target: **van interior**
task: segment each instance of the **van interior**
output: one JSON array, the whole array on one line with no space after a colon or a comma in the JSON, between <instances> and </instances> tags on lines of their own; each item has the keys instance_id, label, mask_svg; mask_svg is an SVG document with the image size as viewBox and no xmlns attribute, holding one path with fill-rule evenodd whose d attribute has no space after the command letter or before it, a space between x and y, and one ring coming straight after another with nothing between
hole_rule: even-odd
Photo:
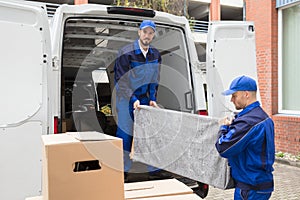
<instances>
[{"instance_id":1,"label":"van interior","mask_svg":"<svg viewBox=\"0 0 300 200\"><path fill-rule=\"evenodd\" d=\"M62 70L61 81L62 85L61 98L61 108L62 132L81 131L98 131L115 136L116 128L116 116L114 106L114 63L120 48L138 39L138 31L141 21L99 18L77 18L73 17L68 19L65 24L63 41ZM157 97L157 102L160 107L185 112L194 112L193 107L192 87L190 75L190 65L184 34L184 28L158 23L154 39L151 44L159 50L162 58L162 62L160 74L160 80Z\"/></svg>"}]
</instances>

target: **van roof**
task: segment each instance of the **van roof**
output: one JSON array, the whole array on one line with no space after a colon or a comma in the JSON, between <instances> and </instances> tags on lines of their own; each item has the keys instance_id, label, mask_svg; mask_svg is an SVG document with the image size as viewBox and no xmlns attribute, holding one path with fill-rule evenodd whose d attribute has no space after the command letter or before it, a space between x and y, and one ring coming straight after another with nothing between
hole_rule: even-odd
<instances>
[{"instance_id":1,"label":"van roof","mask_svg":"<svg viewBox=\"0 0 300 200\"><path fill-rule=\"evenodd\" d=\"M147 9L133 8L131 8L137 10L137 15L123 14L108 13L108 9L111 8L128 9L128 7L120 7L104 5L96 4L90 4L72 5L68 5L64 4L66 5L62 5L57 9L57 13L65 14L78 15L83 15L87 16L94 15L108 16L113 18L122 19L122 17L129 19L136 20L138 15L138 19L142 21L144 19L150 19L156 22L170 24L168 25L184 26L188 23L187 19L183 16L176 16L168 13L157 11ZM150 17L144 16L140 13L144 10L150 11L155 13L154 17Z\"/></svg>"}]
</instances>

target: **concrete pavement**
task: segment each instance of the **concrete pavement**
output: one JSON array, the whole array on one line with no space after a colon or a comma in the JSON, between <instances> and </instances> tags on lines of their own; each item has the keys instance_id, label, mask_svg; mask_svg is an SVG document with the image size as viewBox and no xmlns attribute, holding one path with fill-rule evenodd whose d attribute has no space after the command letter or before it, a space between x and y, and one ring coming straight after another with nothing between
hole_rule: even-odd
<instances>
[{"instance_id":1,"label":"concrete pavement","mask_svg":"<svg viewBox=\"0 0 300 200\"><path fill-rule=\"evenodd\" d=\"M270 199L273 200L300 200L300 168L298 167L293 166L284 164L277 162L275 162L274 167L274 173L275 189ZM232 200L233 198L234 189L226 190L221 190L210 186L208 196L204 199L207 200Z\"/></svg>"},{"instance_id":2,"label":"concrete pavement","mask_svg":"<svg viewBox=\"0 0 300 200\"><path fill-rule=\"evenodd\" d=\"M274 165L274 175L275 189L270 199L273 200L300 200L300 166L299 162L289 162L285 160L279 160L277 159ZM223 190L215 188L211 186L209 188L209 192L205 200L233 200L234 189L227 190ZM146 179L141 172L146 170L146 165L139 163L135 163L132 171L140 173L136 174L133 174L130 179L133 181L142 181Z\"/></svg>"}]
</instances>

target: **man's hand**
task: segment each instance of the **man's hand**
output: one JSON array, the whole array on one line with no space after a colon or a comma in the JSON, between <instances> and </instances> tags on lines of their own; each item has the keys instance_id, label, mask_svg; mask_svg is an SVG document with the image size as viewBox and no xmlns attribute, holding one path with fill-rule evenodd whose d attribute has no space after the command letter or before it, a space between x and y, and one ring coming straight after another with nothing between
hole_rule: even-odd
<instances>
[{"instance_id":1,"label":"man's hand","mask_svg":"<svg viewBox=\"0 0 300 200\"><path fill-rule=\"evenodd\" d=\"M229 126L232 122L234 118L232 117L226 117L220 120L220 125L225 125Z\"/></svg>"},{"instance_id":2,"label":"man's hand","mask_svg":"<svg viewBox=\"0 0 300 200\"><path fill-rule=\"evenodd\" d=\"M150 100L149 105L156 108L159 108L156 102L157 101L151 101Z\"/></svg>"},{"instance_id":3,"label":"man's hand","mask_svg":"<svg viewBox=\"0 0 300 200\"><path fill-rule=\"evenodd\" d=\"M140 107L140 102L141 101L137 100L133 103L133 108L135 109L139 109Z\"/></svg>"}]
</instances>

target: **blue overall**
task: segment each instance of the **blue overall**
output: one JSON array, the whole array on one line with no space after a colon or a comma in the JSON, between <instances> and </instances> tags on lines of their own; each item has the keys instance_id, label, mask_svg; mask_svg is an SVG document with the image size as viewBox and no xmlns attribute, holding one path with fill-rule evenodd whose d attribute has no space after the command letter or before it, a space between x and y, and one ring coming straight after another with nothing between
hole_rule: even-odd
<instances>
[{"instance_id":1,"label":"blue overall","mask_svg":"<svg viewBox=\"0 0 300 200\"><path fill-rule=\"evenodd\" d=\"M259 102L256 101L245 108L237 115L230 126L222 125L219 131L219 138L216 143L216 147L221 156L227 158L230 166L231 166L231 174L236 183L236 187L234 195L235 200L246 199L261 200L265 200L269 199L274 188L273 177L272 173L275 156L274 131L274 124L272 120L261 108Z\"/></svg>"},{"instance_id":2,"label":"blue overall","mask_svg":"<svg viewBox=\"0 0 300 200\"><path fill-rule=\"evenodd\" d=\"M118 121L118 126L116 136L123 139L124 161L124 171L127 172L131 169L132 162L129 156L132 144L133 122L134 118L133 113L133 103L137 100L139 100L141 105L149 105L149 100L156 101L156 97L159 79L159 73L161 61L161 57L158 50L150 46L147 54L145 58L140 48L137 39L135 42L124 47L120 50L114 66L115 78L116 100L116 106ZM147 170L153 171L158 169L149 166Z\"/></svg>"}]
</instances>

